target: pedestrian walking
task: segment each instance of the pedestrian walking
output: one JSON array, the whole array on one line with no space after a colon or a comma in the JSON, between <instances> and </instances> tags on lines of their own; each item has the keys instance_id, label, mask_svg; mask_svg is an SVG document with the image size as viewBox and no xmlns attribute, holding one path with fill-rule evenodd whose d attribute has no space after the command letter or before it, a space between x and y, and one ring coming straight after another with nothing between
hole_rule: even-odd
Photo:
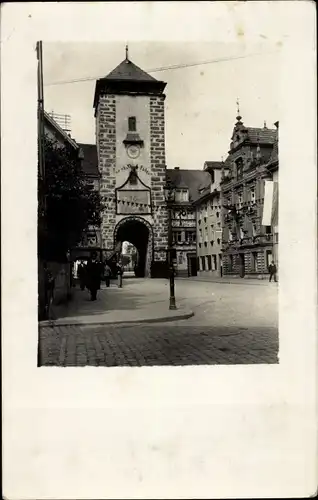
<instances>
[{"instance_id":1,"label":"pedestrian walking","mask_svg":"<svg viewBox=\"0 0 318 500\"><path fill-rule=\"evenodd\" d=\"M273 281L272 280L272 278L274 278L274 282L277 282L277 268L274 261L272 261L272 262L269 266L269 274L270 274L269 278L269 282Z\"/></svg>"},{"instance_id":2,"label":"pedestrian walking","mask_svg":"<svg viewBox=\"0 0 318 500\"><path fill-rule=\"evenodd\" d=\"M117 271L118 283L118 287L121 288L122 286L122 282L123 270L120 264L117 264Z\"/></svg>"},{"instance_id":3,"label":"pedestrian walking","mask_svg":"<svg viewBox=\"0 0 318 500\"><path fill-rule=\"evenodd\" d=\"M104 273L105 279L106 287L109 287L110 285L110 280L112 272L110 267L106 261L104 269Z\"/></svg>"},{"instance_id":4,"label":"pedestrian walking","mask_svg":"<svg viewBox=\"0 0 318 500\"><path fill-rule=\"evenodd\" d=\"M83 260L82 260L78 266L78 268L77 272L80 284L80 289L83 291L85 289L86 275L86 267Z\"/></svg>"},{"instance_id":5,"label":"pedestrian walking","mask_svg":"<svg viewBox=\"0 0 318 500\"><path fill-rule=\"evenodd\" d=\"M97 299L97 292L100 288L101 276L101 263L97 260L97 256L96 252L93 252L90 259L87 264L86 269L86 278L87 288L89 289L91 296L91 300L94 301Z\"/></svg>"},{"instance_id":6,"label":"pedestrian walking","mask_svg":"<svg viewBox=\"0 0 318 500\"><path fill-rule=\"evenodd\" d=\"M52 306L54 298L55 280L54 276L49 268L47 263L45 261L44 266L44 276L45 282L44 280L45 302L45 315L46 319L51 319Z\"/></svg>"}]
</instances>

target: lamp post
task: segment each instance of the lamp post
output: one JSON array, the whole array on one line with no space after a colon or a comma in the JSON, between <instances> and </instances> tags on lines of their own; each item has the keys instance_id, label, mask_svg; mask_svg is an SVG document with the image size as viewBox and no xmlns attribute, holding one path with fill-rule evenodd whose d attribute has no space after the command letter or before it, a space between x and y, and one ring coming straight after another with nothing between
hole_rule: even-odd
<instances>
[{"instance_id":1,"label":"lamp post","mask_svg":"<svg viewBox=\"0 0 318 500\"><path fill-rule=\"evenodd\" d=\"M171 205L175 199L175 189L173 185L168 181L164 189L165 198L168 208L168 261L169 269L170 289L169 310L176 310L175 291L174 270L172 254L172 243L173 245L172 236L172 209Z\"/></svg>"}]
</instances>

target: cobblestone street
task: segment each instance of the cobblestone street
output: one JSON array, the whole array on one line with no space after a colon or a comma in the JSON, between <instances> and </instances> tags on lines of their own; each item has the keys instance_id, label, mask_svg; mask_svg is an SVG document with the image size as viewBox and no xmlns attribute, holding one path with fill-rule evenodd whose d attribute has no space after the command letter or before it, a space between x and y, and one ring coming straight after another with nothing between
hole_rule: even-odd
<instances>
[{"instance_id":1,"label":"cobblestone street","mask_svg":"<svg viewBox=\"0 0 318 500\"><path fill-rule=\"evenodd\" d=\"M40 366L129 366L237 364L278 363L277 294L277 286L265 283L253 285L249 283L224 284L220 283L201 283L190 280L177 280L176 293L179 305L191 306L196 314L190 319L152 324L117 325L113 324L98 325L88 324L78 325L44 326L40 327L40 347L39 352ZM109 289L100 291L99 309L104 298L104 294L116 294L120 318L120 302L128 294L136 293L140 299L157 308L159 303L168 303L167 283L162 280L127 280L123 289ZM125 309L138 308L137 302L132 301L130 306L126 304Z\"/></svg>"},{"instance_id":2,"label":"cobblestone street","mask_svg":"<svg viewBox=\"0 0 318 500\"><path fill-rule=\"evenodd\" d=\"M277 349L278 345L277 330L273 328L260 328L250 331L248 329L219 327L179 326L165 324L163 325L143 325L124 327L82 327L66 326L56 327L53 332L51 328L44 328L41 333L41 355L44 365L71 366L149 366L164 365L239 364L277 363Z\"/></svg>"}]
</instances>

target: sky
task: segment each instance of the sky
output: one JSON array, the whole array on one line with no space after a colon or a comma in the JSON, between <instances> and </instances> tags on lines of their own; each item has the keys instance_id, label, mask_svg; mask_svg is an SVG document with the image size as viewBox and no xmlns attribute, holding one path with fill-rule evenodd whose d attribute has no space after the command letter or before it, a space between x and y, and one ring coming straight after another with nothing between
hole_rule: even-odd
<instances>
[{"instance_id":1,"label":"sky","mask_svg":"<svg viewBox=\"0 0 318 500\"><path fill-rule=\"evenodd\" d=\"M245 41L234 43L183 43L135 42L124 40L120 43L43 43L44 90L44 103L46 111L71 115L72 137L79 142L95 144L95 127L93 100L96 79L105 76L117 66L125 57L125 46L128 42L130 60L157 79L166 81L166 163L168 168L178 167L182 169L202 169L205 161L226 159L237 112L237 99L239 99L240 113L246 126L262 127L265 120L268 128L274 128L274 124L280 117L279 107L280 97L280 44L271 44L265 40L257 44L249 44ZM175 65L203 63L207 61L213 61L212 63L154 72L148 70ZM89 80L70 83L62 82L90 77Z\"/></svg>"}]
</instances>

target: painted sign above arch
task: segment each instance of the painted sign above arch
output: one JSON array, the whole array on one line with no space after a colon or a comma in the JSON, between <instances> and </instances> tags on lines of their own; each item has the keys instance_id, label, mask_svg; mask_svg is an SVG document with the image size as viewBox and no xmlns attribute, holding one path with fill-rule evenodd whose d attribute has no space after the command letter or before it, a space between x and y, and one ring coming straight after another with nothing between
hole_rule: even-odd
<instances>
[{"instance_id":1,"label":"painted sign above arch","mask_svg":"<svg viewBox=\"0 0 318 500\"><path fill-rule=\"evenodd\" d=\"M116 189L116 212L118 215L127 214L152 214L151 197L151 192L149 187L139 178L138 171L138 166L128 165L130 171L128 176L123 185Z\"/></svg>"}]
</instances>

